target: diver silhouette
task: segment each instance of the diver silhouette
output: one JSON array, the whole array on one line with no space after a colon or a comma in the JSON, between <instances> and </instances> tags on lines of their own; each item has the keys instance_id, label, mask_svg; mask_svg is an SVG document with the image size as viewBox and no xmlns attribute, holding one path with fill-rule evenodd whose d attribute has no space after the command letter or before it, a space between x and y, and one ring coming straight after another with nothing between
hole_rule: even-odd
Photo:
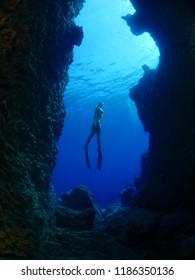
<instances>
[{"instance_id":1,"label":"diver silhouette","mask_svg":"<svg viewBox=\"0 0 195 280\"><path fill-rule=\"evenodd\" d=\"M91 169L91 167L88 154L88 149L87 149L89 144L91 140L94 136L96 133L97 135L97 141L98 149L97 147L98 153L98 158L97 167L100 171L102 164L102 159L101 144L101 140L100 136L101 130L101 122L103 114L103 102L99 102L97 106L96 107L94 114L94 118L93 123L91 130L91 132L87 139L86 143L84 147L85 147L85 151L86 161L88 168Z\"/></svg>"}]
</instances>

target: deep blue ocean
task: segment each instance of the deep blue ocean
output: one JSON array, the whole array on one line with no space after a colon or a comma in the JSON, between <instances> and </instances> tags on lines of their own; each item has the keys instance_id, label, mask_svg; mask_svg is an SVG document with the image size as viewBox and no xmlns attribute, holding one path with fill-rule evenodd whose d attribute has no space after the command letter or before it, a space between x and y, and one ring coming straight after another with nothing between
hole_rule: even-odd
<instances>
[{"instance_id":1,"label":"deep blue ocean","mask_svg":"<svg viewBox=\"0 0 195 280\"><path fill-rule=\"evenodd\" d=\"M141 154L148 149L148 134L144 132L143 126L138 117L136 107L129 97L129 89L138 83L143 74L142 65L146 64L153 69L157 67L159 60L159 51L150 35L146 33L141 36L134 36L126 23L121 17L127 14L131 14L135 11L128 0L86 0L84 7L76 19L76 25L83 26L84 38L81 47L74 47L74 61L69 70L70 81L64 94L64 101L67 112L64 122L64 127L58 143L59 152L55 169L53 175L53 185L57 194L66 192L80 184L87 186L92 193L97 203L103 207L118 201L121 190L128 184L133 184L135 175L140 174L140 164ZM99 101L104 102L104 111L101 134L103 161L101 172L96 167L98 154L97 150L96 135L92 140L88 148L92 169L88 169L85 160L84 145L91 129L95 107Z\"/></svg>"}]
</instances>

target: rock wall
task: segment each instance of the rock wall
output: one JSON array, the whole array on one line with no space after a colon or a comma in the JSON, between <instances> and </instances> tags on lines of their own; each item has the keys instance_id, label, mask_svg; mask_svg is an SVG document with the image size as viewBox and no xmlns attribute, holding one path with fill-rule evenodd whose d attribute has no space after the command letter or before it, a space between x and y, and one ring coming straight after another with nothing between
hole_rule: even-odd
<instances>
[{"instance_id":1,"label":"rock wall","mask_svg":"<svg viewBox=\"0 0 195 280\"><path fill-rule=\"evenodd\" d=\"M131 89L130 96L135 102L137 106L139 116L146 130L150 135L149 146L149 150L143 166L141 177L141 183L142 189L137 196L135 201L135 205L164 211L168 211L172 209L183 209L194 212L195 208L195 112L195 83L194 79L195 75L195 20L194 5L193 1L180 0L176 2L165 0L155 1L149 0L145 1L137 0L131 0L136 10L136 14L124 16L134 35L139 35L146 31L150 33L159 48L160 54L160 59L159 66L156 72L152 74L147 72L137 86Z\"/></svg>"},{"instance_id":2,"label":"rock wall","mask_svg":"<svg viewBox=\"0 0 195 280\"><path fill-rule=\"evenodd\" d=\"M33 0L1 0L0 7L0 127L0 258L41 258L40 254L43 245L42 241L49 238L49 228L52 223L52 216L54 211L55 199L50 181L56 158L57 149L56 143L60 135L64 120L65 110L63 103L63 93L68 80L67 70L73 59L72 55L73 45L80 45L83 36L82 29L75 25L74 18L79 12L83 4L83 0Z\"/></svg>"}]
</instances>

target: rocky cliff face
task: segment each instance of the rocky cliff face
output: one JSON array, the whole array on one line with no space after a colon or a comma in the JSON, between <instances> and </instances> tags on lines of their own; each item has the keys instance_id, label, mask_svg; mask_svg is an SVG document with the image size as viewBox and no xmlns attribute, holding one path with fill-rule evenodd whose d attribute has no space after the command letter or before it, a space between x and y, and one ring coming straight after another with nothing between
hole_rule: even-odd
<instances>
[{"instance_id":1,"label":"rocky cliff face","mask_svg":"<svg viewBox=\"0 0 195 280\"><path fill-rule=\"evenodd\" d=\"M41 249L41 241L48 238L48 228L50 223L55 201L51 187L51 175L54 167L57 150L56 143L60 135L63 124L65 113L63 102L63 93L68 80L67 70L72 60L72 53L73 45L80 45L83 36L82 29L74 25L74 18L79 12L83 4L83 0L59 0L55 1L45 0L2 0L0 4L0 124L0 251L1 257L36 257Z\"/></svg>"},{"instance_id":2,"label":"rocky cliff face","mask_svg":"<svg viewBox=\"0 0 195 280\"><path fill-rule=\"evenodd\" d=\"M152 209L157 209L165 211L173 209L186 209L194 212L195 192L195 125L195 83L194 79L195 73L195 44L194 29L195 25L194 2L181 0L174 3L167 1L155 1L149 0L145 1L135 0L131 0L137 12L132 16L126 16L125 18L132 31L136 36L146 31L150 33L160 50L160 62L157 71L146 71L144 76L138 85L131 90L130 96L135 102L137 106L139 116L146 130L150 135L149 149L142 173L141 180L142 190L138 195L135 204L138 206L143 206Z\"/></svg>"}]
</instances>

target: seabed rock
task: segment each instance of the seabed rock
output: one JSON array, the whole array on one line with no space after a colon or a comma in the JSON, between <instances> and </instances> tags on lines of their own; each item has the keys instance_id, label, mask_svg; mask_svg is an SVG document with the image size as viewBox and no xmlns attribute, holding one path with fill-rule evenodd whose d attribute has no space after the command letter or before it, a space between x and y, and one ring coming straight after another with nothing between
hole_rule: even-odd
<instances>
[{"instance_id":1,"label":"seabed rock","mask_svg":"<svg viewBox=\"0 0 195 280\"><path fill-rule=\"evenodd\" d=\"M77 230L88 230L93 229L95 221L99 222L103 220L103 217L100 208L96 204L93 199L92 195L86 187L81 185L82 186L78 186L66 193L64 193L59 197L58 202L56 213L56 226L63 228L67 228Z\"/></svg>"}]
</instances>

